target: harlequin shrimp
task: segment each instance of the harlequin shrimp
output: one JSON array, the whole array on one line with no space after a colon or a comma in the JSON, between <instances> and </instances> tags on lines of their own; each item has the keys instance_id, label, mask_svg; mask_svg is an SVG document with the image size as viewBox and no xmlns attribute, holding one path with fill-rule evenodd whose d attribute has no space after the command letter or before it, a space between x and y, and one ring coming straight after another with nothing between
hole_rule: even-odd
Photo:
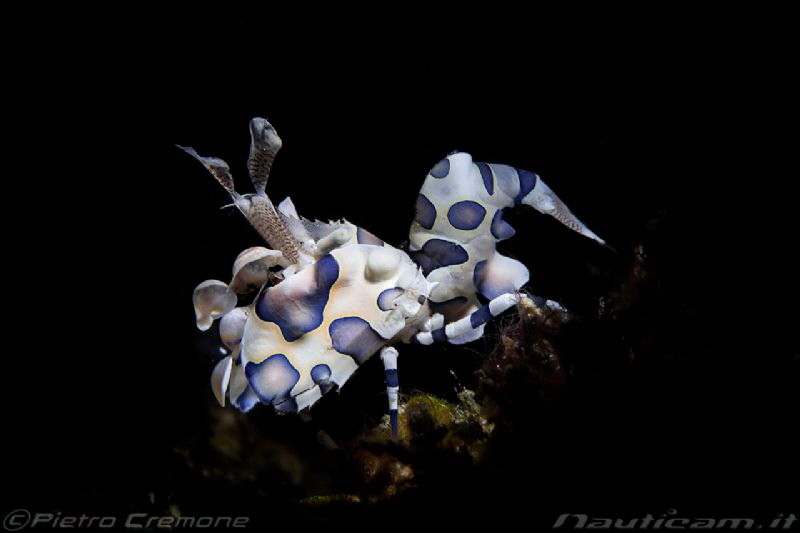
<instances>
[{"instance_id":1,"label":"harlequin shrimp","mask_svg":"<svg viewBox=\"0 0 800 533\"><path fill-rule=\"evenodd\" d=\"M460 345L482 337L485 323L517 304L563 310L559 303L519 291L529 280L529 271L521 262L496 252L496 243L511 238L516 231L503 219L503 210L525 204L553 217L569 228L604 245L604 241L579 221L537 174L505 165L474 162L469 154L456 151L440 161L427 173L416 203L416 213L410 230L408 254L346 220L324 222L302 218L289 197L275 206L265 192L272 162L282 143L274 127L264 118L251 119L251 144L247 167L256 193L238 194L228 165L221 159L200 156L191 148L179 147L201 162L230 195L234 203L268 245L245 249L234 261L232 281L207 280L196 286L193 296L197 327L204 332L218 318L220 339L231 351L213 369L211 381L215 397L224 407L226 400L245 413L259 402L272 405L281 413L310 409L326 392L343 387L352 374L377 352L384 364L392 435L397 436L398 397L397 344L447 342ZM255 292L253 302L237 307L239 298Z\"/></svg>"}]
</instances>

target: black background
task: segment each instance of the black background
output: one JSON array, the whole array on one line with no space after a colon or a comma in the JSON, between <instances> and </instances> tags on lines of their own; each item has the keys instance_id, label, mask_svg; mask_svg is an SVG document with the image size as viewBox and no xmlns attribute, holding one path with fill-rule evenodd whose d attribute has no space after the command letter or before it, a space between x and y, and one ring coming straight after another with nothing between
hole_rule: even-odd
<instances>
[{"instance_id":1,"label":"black background","mask_svg":"<svg viewBox=\"0 0 800 533\"><path fill-rule=\"evenodd\" d=\"M247 191L248 119L265 115L284 140L267 191L277 201L290 194L302 215L324 219L344 216L396 245L406 238L418 189L428 168L453 149L468 151L478 160L510 164L538 172L582 220L619 252L614 255L532 211L511 218L519 233L505 248L531 267L533 291L590 314L598 297L626 272L635 246L646 241L662 294L643 309L658 343L644 360L626 364L616 332L602 332L583 344L583 372L543 430L518 435L490 477L433 479L415 495L378 509L360 508L303 518L315 524L366 519L414 523L428 510L436 523L504 522L513 518L548 526L560 512L642 515L677 508L683 515L770 515L796 508L798 354L794 306L794 170L782 157L792 137L789 37L779 14L671 9L645 11L622 6L471 18L369 13L362 23L341 12L287 19L260 12L160 15L87 13L78 24L19 19L27 30L9 45L13 116L19 119L16 179L7 179L15 208L9 239L26 258L12 287L23 292L12 301L30 303L10 332L5 391L6 505L42 511L123 513L147 509L147 492L179 488L203 510L240 511L266 527L299 510L291 506L293 494L276 492L273 507L253 509L235 492L198 485L194 496L170 467L173 448L207 432L214 344L194 330L190 291L205 278L225 279L237 252L258 242L239 213L218 208L228 201L222 189L175 142L228 161L240 190ZM441 360L420 349L401 357L401 386L436 391L453 367L468 379L476 358L447 347ZM362 369L342 401L379 418L385 403L378 363ZM316 446L300 425L256 414L300 435L286 438L296 446ZM474 347L487 352L490 339Z\"/></svg>"}]
</instances>

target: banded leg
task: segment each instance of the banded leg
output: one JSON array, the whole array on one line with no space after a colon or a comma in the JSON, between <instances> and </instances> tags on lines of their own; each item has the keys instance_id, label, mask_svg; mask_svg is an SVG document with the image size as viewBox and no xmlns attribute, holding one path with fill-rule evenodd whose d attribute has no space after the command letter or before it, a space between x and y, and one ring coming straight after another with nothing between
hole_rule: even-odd
<instances>
[{"instance_id":1,"label":"banded leg","mask_svg":"<svg viewBox=\"0 0 800 533\"><path fill-rule=\"evenodd\" d=\"M532 297L520 292L509 292L498 296L468 316L450 323L444 326L429 332L425 331L418 333L415 337L420 344L429 345L435 342L445 342L478 328L493 318L501 314L521 301L525 300L537 307L558 311L566 311L558 302L538 297Z\"/></svg>"},{"instance_id":2,"label":"banded leg","mask_svg":"<svg viewBox=\"0 0 800 533\"><path fill-rule=\"evenodd\" d=\"M389 404L389 409L392 435L392 439L396 439L398 435L398 404L399 384L397 370L397 363L398 351L392 347L384 347L381 352L380 357L384 364Z\"/></svg>"}]
</instances>

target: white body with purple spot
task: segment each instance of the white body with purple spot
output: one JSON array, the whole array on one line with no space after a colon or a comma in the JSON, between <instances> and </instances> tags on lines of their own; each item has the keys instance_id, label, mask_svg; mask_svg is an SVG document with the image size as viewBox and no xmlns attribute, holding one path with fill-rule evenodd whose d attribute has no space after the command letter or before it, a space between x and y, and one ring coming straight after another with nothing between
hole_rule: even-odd
<instances>
[{"instance_id":1,"label":"white body with purple spot","mask_svg":"<svg viewBox=\"0 0 800 533\"><path fill-rule=\"evenodd\" d=\"M433 167L424 182L417 201L416 214L410 233L410 248L412 256L422 267L429 281L437 283L430 296L432 310L443 314L446 322L453 322L479 310L478 294L489 300L517 291L529 281L529 272L523 263L496 252L496 243L511 238L516 231L502 218L504 209L522 205L529 205L544 213L552 215L572 229L603 244L605 243L580 222L536 174L505 165L474 162L468 153L453 153ZM482 337L484 324L480 324L463 335L447 338L451 343L460 344Z\"/></svg>"},{"instance_id":2,"label":"white body with purple spot","mask_svg":"<svg viewBox=\"0 0 800 533\"><path fill-rule=\"evenodd\" d=\"M265 289L256 299L243 332L240 366L233 370L244 373L257 397L281 410L299 410L310 406L331 388L343 386L355 370L382 347L418 331L418 322L429 317L425 304L430 285L406 253L388 246L353 244L335 250L309 267L274 286ZM231 401L238 406L246 408L240 401L253 397L246 391L231 391Z\"/></svg>"},{"instance_id":3,"label":"white body with purple spot","mask_svg":"<svg viewBox=\"0 0 800 533\"><path fill-rule=\"evenodd\" d=\"M212 372L212 388L223 406L227 395L235 406L246 412L260 401L284 412L307 409L331 389L342 387L359 366L380 350L385 370L393 436L397 434L398 387L397 352L391 344L415 341L426 345L439 340L459 344L481 338L485 322L524 299L535 305L562 309L557 303L518 292L530 277L524 264L496 252L496 242L510 238L515 232L502 218L503 209L525 204L554 217L572 229L603 244L599 238L580 222L536 174L504 165L474 163L467 153L453 153L430 170L418 198L408 254L388 245L370 233L347 222L313 222L300 217L288 197L275 209L264 191L273 158L282 142L266 119L253 119L251 153L248 166L257 194L241 196L234 191L227 164L216 158L201 158L193 149L183 149L201 161L225 188L256 229L275 250L252 248L239 255L230 284L211 279L198 285L194 297L198 328L207 329L214 319L221 317L220 336L231 351ZM251 304L236 308L239 295L260 289Z\"/></svg>"}]
</instances>

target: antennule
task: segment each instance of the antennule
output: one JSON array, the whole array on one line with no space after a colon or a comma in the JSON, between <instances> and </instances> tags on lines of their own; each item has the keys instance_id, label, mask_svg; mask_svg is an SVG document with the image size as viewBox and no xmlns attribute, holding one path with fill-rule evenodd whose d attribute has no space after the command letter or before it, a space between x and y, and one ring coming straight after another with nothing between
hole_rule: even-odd
<instances>
[{"instance_id":1,"label":"antennule","mask_svg":"<svg viewBox=\"0 0 800 533\"><path fill-rule=\"evenodd\" d=\"M235 190L232 176L228 164L222 159L211 157L201 157L193 148L176 145L179 148L198 160L228 192L234 198L238 196Z\"/></svg>"},{"instance_id":2,"label":"antennule","mask_svg":"<svg viewBox=\"0 0 800 533\"><path fill-rule=\"evenodd\" d=\"M299 262L299 248L296 240L283 223L272 204L266 196L252 196L250 200L250 208L246 214L250 223L268 244L272 249L279 250L290 263L295 264Z\"/></svg>"}]
</instances>

